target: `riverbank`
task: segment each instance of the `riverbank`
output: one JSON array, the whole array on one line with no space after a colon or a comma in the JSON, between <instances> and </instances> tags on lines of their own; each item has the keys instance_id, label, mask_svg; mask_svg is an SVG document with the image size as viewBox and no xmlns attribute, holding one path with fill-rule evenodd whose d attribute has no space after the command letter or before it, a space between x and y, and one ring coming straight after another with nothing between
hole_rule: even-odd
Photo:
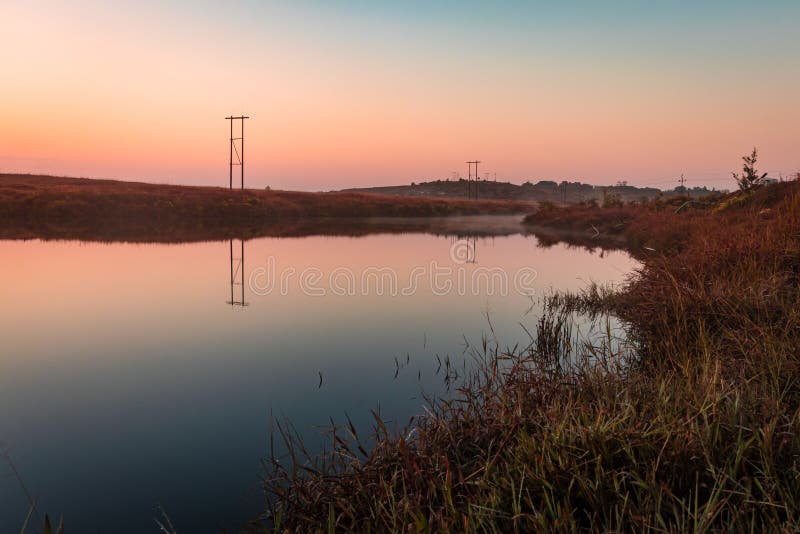
<instances>
[{"instance_id":1,"label":"riverbank","mask_svg":"<svg viewBox=\"0 0 800 534\"><path fill-rule=\"evenodd\" d=\"M340 228L350 224L357 233L358 225L346 220L372 218L408 218L522 214L531 210L532 204L527 202L396 197L363 193L315 193L166 185L116 181L29 175L0 175L0 239L28 239L32 238L174 242L286 235L305 231L309 220L341 220Z\"/></svg>"},{"instance_id":2,"label":"riverbank","mask_svg":"<svg viewBox=\"0 0 800 534\"><path fill-rule=\"evenodd\" d=\"M800 182L769 185L748 193L736 193L700 204L685 200L678 205L655 202L633 206L544 208L526 219L533 228L584 234L570 243L600 245L603 239L627 247L644 263L638 273L622 288L589 287L579 294L558 294L545 299L547 313L538 322L531 348L511 353L485 346L476 369L465 378L451 400L431 402L428 413L399 433L389 432L377 417L373 436L359 438L353 428L336 429L328 456L304 457L301 443L287 431L280 432L292 454L272 458L266 484L270 508L260 522L291 531L448 531L657 530L792 531L800 527L800 240ZM627 323L628 342L576 346L569 328L570 312L611 313Z\"/></svg>"}]
</instances>

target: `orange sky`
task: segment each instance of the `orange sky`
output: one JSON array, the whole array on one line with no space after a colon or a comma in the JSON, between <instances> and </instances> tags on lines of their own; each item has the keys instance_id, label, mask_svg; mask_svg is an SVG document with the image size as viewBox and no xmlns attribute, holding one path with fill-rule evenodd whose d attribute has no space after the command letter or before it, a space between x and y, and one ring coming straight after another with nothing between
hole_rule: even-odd
<instances>
[{"instance_id":1,"label":"orange sky","mask_svg":"<svg viewBox=\"0 0 800 534\"><path fill-rule=\"evenodd\" d=\"M82 0L71 4L12 2L0 6L0 64L4 65L0 107L0 172L38 172L191 184L227 184L228 132L225 115L246 113L246 178L248 185L314 190L449 177L453 171L466 172L466 159L482 159L481 169L506 180L569 179L601 184L621 180L669 188L683 172L691 185L734 186L728 174L740 167L739 157L758 145L763 171L788 174L800 170L800 61L800 42L795 35L800 6L797 2L709 2L701 7L683 1L656 8L623 1L600 10L587 1L556 6L526 2L494 8L475 3L408 3L296 2L287 7L244 2L226 7L204 2L175 2L164 8L153 2L102 4Z\"/></svg>"}]
</instances>

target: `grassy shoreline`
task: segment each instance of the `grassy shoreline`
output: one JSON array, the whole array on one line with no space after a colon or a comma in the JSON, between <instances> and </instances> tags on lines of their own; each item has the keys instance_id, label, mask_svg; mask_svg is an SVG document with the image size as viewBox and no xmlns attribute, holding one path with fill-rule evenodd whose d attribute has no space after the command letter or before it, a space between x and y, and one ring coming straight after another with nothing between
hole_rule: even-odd
<instances>
[{"instance_id":1,"label":"grassy shoreline","mask_svg":"<svg viewBox=\"0 0 800 534\"><path fill-rule=\"evenodd\" d=\"M464 215L498 215L523 214L530 211L532 204L526 202L395 197L362 193L317 193L164 185L89 179L26 175L0 175L0 239L27 239L32 238L121 240L189 241L280 235L303 234L305 220L459 216Z\"/></svg>"},{"instance_id":2,"label":"grassy shoreline","mask_svg":"<svg viewBox=\"0 0 800 534\"><path fill-rule=\"evenodd\" d=\"M538 322L534 345L514 354L486 347L474 372L464 379L451 400L431 402L428 413L399 434L387 431L377 418L373 435L361 439L352 428L335 429L329 454L318 458L302 454L302 444L288 432L282 433L292 457L272 459L266 482L268 502L266 515L250 527L255 531L491 531L796 531L800 526L800 185L793 181L686 206L648 204L610 208L582 207L542 209L527 219L535 227L586 233L576 244L599 243L601 237L624 243L644 264L622 289L590 287L578 294L557 294L545 301L547 311ZM574 346L569 331L569 312L611 312L627 323L632 348L621 354L607 344Z\"/></svg>"}]
</instances>

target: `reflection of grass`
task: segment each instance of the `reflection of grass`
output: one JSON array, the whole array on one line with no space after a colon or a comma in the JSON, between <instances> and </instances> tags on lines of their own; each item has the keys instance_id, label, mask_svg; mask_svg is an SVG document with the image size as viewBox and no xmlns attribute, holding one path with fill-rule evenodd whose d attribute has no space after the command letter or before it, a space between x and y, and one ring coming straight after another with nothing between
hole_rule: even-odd
<instances>
[{"instance_id":1,"label":"reflection of grass","mask_svg":"<svg viewBox=\"0 0 800 534\"><path fill-rule=\"evenodd\" d=\"M54 237L64 238L146 240L149 235L155 241L213 239L248 236L282 225L291 225L308 218L420 217L459 215L524 213L531 205L523 202L505 201L469 201L465 200L400 197L359 193L310 193L286 191L232 190L222 188L161 185L114 181L20 175L0 175L0 238Z\"/></svg>"},{"instance_id":2,"label":"reflection of grass","mask_svg":"<svg viewBox=\"0 0 800 534\"><path fill-rule=\"evenodd\" d=\"M4 460L16 481L28 504L28 509L20 528L19 533L64 534L65 530L64 516L61 516L55 524L51 520L49 514L42 514L38 507L36 498L31 494L14 462L8 449L0 441L0 455ZM164 508L159 505L158 510L160 517L155 517L154 521L160 532L167 534L176 534L176 530ZM124 518L120 518L120 524L124 524Z\"/></svg>"},{"instance_id":3,"label":"reflection of grass","mask_svg":"<svg viewBox=\"0 0 800 534\"><path fill-rule=\"evenodd\" d=\"M354 530L363 531L536 531L541 530L796 531L800 524L800 184L785 184L762 189L751 197L721 210L635 210L620 235L634 245L645 243L657 252L642 253L643 267L620 292L589 288L583 294L551 297L530 348L510 354L486 349L476 370L464 379L454 398L439 403L399 435L388 432L378 418L368 447L352 427L334 430L330 454L309 458L294 434L284 428L283 435L291 452L283 463L273 459L267 482L271 519L290 531ZM626 322L636 349L624 356L610 348L577 348L569 342L566 310L612 311ZM569 351L584 355L574 367L561 364Z\"/></svg>"},{"instance_id":4,"label":"reflection of grass","mask_svg":"<svg viewBox=\"0 0 800 534\"><path fill-rule=\"evenodd\" d=\"M64 525L63 516L59 519L54 528L48 514L42 516L37 506L36 500L26 486L20 473L12 459L9 450L5 447L0 447L0 456L2 456L12 475L16 481L28 504L28 509L20 528L20 534L24 534L27 532L41 532L44 534L64 534ZM35 526L36 525L41 525L41 529Z\"/></svg>"}]
</instances>

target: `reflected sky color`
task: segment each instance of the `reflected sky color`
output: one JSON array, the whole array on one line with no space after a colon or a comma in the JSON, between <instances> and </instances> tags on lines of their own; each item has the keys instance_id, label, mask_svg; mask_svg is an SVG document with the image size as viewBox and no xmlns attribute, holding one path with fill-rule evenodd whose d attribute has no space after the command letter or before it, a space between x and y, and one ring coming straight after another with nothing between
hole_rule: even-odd
<instances>
[{"instance_id":1,"label":"reflected sky color","mask_svg":"<svg viewBox=\"0 0 800 534\"><path fill-rule=\"evenodd\" d=\"M441 392L441 380L435 376L436 355L449 355L456 366L464 362L465 341L480 346L482 334L490 337L487 311L501 346L529 342L521 323L532 330L537 316L529 298L511 291L505 298L485 292L436 296L423 285L412 295L307 296L293 284L287 294L246 292L247 308L231 307L229 242L165 245L0 241L0 254L7 259L0 283L0 322L3 326L0 359L0 441L10 446L12 457L42 510L66 516L68 530L93 533L99 525L115 525L114 532L151 532L157 505L165 506L180 532L212 532L215 525L234 527L258 513L260 461L268 452L269 412L290 417L313 445L330 416L341 422L347 412L362 429L378 404L385 419L403 424L422 407L421 391ZM341 266L360 272L369 267L394 267L401 277L432 261L451 266L451 238L410 234L253 240L246 243L245 279L274 256L278 269L316 267L326 274ZM476 239L476 263L463 268L498 267L510 272L526 266L537 270L535 292L582 287L586 281L620 282L637 264L623 253L596 254L560 246L541 250L533 238L518 236ZM22 493L5 465L0 465L0 532L18 532L27 509ZM411 361L394 380L395 358ZM318 390L320 371L325 380Z\"/></svg>"},{"instance_id":2,"label":"reflected sky color","mask_svg":"<svg viewBox=\"0 0 800 534\"><path fill-rule=\"evenodd\" d=\"M800 133L800 61L800 41L795 37L800 7L797 1L555 2L280 2L76 2L5 2L0 5L0 62L3 66L3 97L0 101L0 172L42 172L192 184L226 184L228 156L226 114L245 112L254 118L246 124L248 175L250 185L315 190L448 177L454 171L465 172L464 160L478 157L498 179L577 179L602 184L624 179L636 184L672 187L681 172L695 185L732 187L729 172L739 168L739 157L755 145L761 149L763 169L775 175L800 169L795 142Z\"/></svg>"}]
</instances>

